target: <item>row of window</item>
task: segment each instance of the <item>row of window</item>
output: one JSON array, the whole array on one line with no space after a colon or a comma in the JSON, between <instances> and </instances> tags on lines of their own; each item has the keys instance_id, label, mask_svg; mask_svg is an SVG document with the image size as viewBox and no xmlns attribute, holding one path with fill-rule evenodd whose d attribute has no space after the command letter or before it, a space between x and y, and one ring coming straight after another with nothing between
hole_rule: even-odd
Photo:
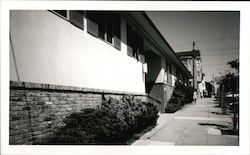
<instances>
[{"instance_id":1,"label":"row of window","mask_svg":"<svg viewBox=\"0 0 250 155\"><path fill-rule=\"evenodd\" d=\"M116 48L120 50L121 48L121 21L120 16L118 12L104 12L92 11L88 11L86 12L87 20L87 32L96 37L101 39L106 42L112 45ZM143 45L144 44L143 37L135 30L128 24L127 25L127 54L132 57L143 63L145 63L145 59ZM83 16L85 16L84 11L72 10L73 11L61 10L53 10L53 12L69 21L74 25L81 29L85 29L84 28ZM166 67L167 83L171 85L172 85L172 67L171 63L167 61L166 63Z\"/></svg>"},{"instance_id":2,"label":"row of window","mask_svg":"<svg viewBox=\"0 0 250 155\"><path fill-rule=\"evenodd\" d=\"M116 13L106 12L102 12L88 11L87 14L87 32L93 35L94 36L99 38L111 44L118 49L122 48L121 47L120 38L120 16ZM84 29L84 23L83 21L84 11L72 10L73 11L61 10L54 10L52 11L69 21L74 25L81 29Z\"/></svg>"},{"instance_id":3,"label":"row of window","mask_svg":"<svg viewBox=\"0 0 250 155\"><path fill-rule=\"evenodd\" d=\"M172 85L172 75L171 77L172 73L172 66L170 62L166 61L166 73L167 79L166 79L168 84ZM178 79L186 83L188 82L185 80L187 80L180 71L176 69L176 75Z\"/></svg>"},{"instance_id":4,"label":"row of window","mask_svg":"<svg viewBox=\"0 0 250 155\"><path fill-rule=\"evenodd\" d=\"M116 48L120 50L121 48L121 21L120 16L118 12L109 12L87 11L87 32L94 36L99 38L112 45ZM132 28L128 23L127 26L127 44L128 50L127 48L128 53L127 54L132 57L143 63L145 63L145 59L143 47L143 37L134 30ZM53 12L68 20L73 24L78 27L82 29L84 28L84 24L83 20L84 12L82 11L75 11L57 10L53 10Z\"/></svg>"},{"instance_id":5,"label":"row of window","mask_svg":"<svg viewBox=\"0 0 250 155\"><path fill-rule=\"evenodd\" d=\"M81 29L85 28L84 27L83 18L84 12L82 11L74 10L70 11L62 10L53 10L53 12L69 21L74 25Z\"/></svg>"},{"instance_id":6,"label":"row of window","mask_svg":"<svg viewBox=\"0 0 250 155\"><path fill-rule=\"evenodd\" d=\"M87 31L91 34L111 44L115 47L120 50L121 48L120 34L120 30L121 24L120 17L118 13L105 12L101 12L89 11L87 14L88 21L87 22Z\"/></svg>"},{"instance_id":7,"label":"row of window","mask_svg":"<svg viewBox=\"0 0 250 155\"><path fill-rule=\"evenodd\" d=\"M85 15L83 11L74 10L70 11L64 10L53 10L53 12L69 21L74 25L81 29L85 29L84 28L83 16L88 16L87 17L87 32L96 37L101 39L106 42L112 45L116 48L120 50L121 48L121 21L120 16L118 12L109 12L87 11ZM143 47L144 41L142 36L134 29L128 24L127 25L127 54L132 57L143 63L145 63L145 56ZM171 63L167 61L166 63L166 67L167 83L171 85L172 85L172 67Z\"/></svg>"},{"instance_id":8,"label":"row of window","mask_svg":"<svg viewBox=\"0 0 250 155\"><path fill-rule=\"evenodd\" d=\"M143 63L145 63L144 51L143 46L143 37L134 30L132 28L128 23L127 25L127 44L128 50L127 48L128 54L128 55L133 57L142 62Z\"/></svg>"}]
</instances>

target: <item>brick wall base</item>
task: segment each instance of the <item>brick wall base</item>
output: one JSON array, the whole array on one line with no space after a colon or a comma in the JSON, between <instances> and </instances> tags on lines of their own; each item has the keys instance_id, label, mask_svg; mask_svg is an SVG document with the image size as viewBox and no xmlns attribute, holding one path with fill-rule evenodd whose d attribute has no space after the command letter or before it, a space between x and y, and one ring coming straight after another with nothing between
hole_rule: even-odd
<instances>
[{"instance_id":1,"label":"brick wall base","mask_svg":"<svg viewBox=\"0 0 250 155\"><path fill-rule=\"evenodd\" d=\"M63 119L70 114L75 111L79 111L85 108L96 108L101 105L102 96L106 97L111 96L111 97L120 98L125 94L134 96L146 102L150 102L158 106L161 104L161 101L153 97L150 97L145 94L136 94L125 92L112 91L104 90L83 88L77 87L43 84L23 82L18 82L10 81L10 114L9 127L9 145L35 144L42 140L41 139L45 137L50 136L56 128L63 125Z\"/></svg>"}]
</instances>

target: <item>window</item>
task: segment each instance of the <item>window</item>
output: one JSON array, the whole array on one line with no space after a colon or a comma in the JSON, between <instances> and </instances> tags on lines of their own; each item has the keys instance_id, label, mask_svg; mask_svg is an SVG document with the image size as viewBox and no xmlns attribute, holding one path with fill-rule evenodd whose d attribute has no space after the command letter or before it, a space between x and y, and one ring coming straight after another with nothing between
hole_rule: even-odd
<instances>
[{"instance_id":1,"label":"window","mask_svg":"<svg viewBox=\"0 0 250 155\"><path fill-rule=\"evenodd\" d=\"M142 61L140 62L145 63L145 59L143 45L143 37L139 35L138 36L138 43L137 41L138 45L139 57L139 61Z\"/></svg>"},{"instance_id":2,"label":"window","mask_svg":"<svg viewBox=\"0 0 250 155\"><path fill-rule=\"evenodd\" d=\"M99 29L99 24L101 28L101 19L98 13L94 12L88 12L87 15L88 19L87 24L87 32L91 34L96 37L98 37L101 32L100 30L100 33L98 33L100 28Z\"/></svg>"},{"instance_id":3,"label":"window","mask_svg":"<svg viewBox=\"0 0 250 155\"><path fill-rule=\"evenodd\" d=\"M109 15L111 14L107 14L107 25L106 23L107 29L107 41L110 43L112 43L113 34L112 31L113 27L112 26L112 16Z\"/></svg>"},{"instance_id":4,"label":"window","mask_svg":"<svg viewBox=\"0 0 250 155\"><path fill-rule=\"evenodd\" d=\"M82 11L74 10L70 11L66 10L53 10L52 12L65 19L70 21L71 23L72 24L81 29L85 28L84 27L84 23L83 20L84 12Z\"/></svg>"},{"instance_id":5,"label":"window","mask_svg":"<svg viewBox=\"0 0 250 155\"><path fill-rule=\"evenodd\" d=\"M67 19L67 10L53 10L54 12L63 17Z\"/></svg>"},{"instance_id":6,"label":"window","mask_svg":"<svg viewBox=\"0 0 250 155\"><path fill-rule=\"evenodd\" d=\"M128 47L127 51L129 56L134 56L133 49L133 40L132 42L133 38L133 32L131 27L127 24L127 47Z\"/></svg>"},{"instance_id":7,"label":"window","mask_svg":"<svg viewBox=\"0 0 250 155\"><path fill-rule=\"evenodd\" d=\"M87 23L88 23L87 28L88 33L89 33L111 44L116 48L119 49L121 48L120 37L120 17L118 13L106 12L102 12L90 11L88 12L87 13L88 20Z\"/></svg>"},{"instance_id":8,"label":"window","mask_svg":"<svg viewBox=\"0 0 250 155\"><path fill-rule=\"evenodd\" d=\"M102 18L101 14L97 14L97 16L95 17L97 17L98 31L98 37L104 40L105 40L105 32L106 28L105 19L106 21L105 16L103 17Z\"/></svg>"},{"instance_id":9,"label":"window","mask_svg":"<svg viewBox=\"0 0 250 155\"><path fill-rule=\"evenodd\" d=\"M70 11L70 22L74 25L81 29L84 29L83 18L84 12L82 11Z\"/></svg>"},{"instance_id":10,"label":"window","mask_svg":"<svg viewBox=\"0 0 250 155\"><path fill-rule=\"evenodd\" d=\"M121 26L120 22L121 24L120 16L118 14L114 14L113 17L113 23L114 21L113 28L113 33L114 31L113 35L114 41L114 45L117 49L121 49L121 44L120 37L121 39L120 30Z\"/></svg>"},{"instance_id":11,"label":"window","mask_svg":"<svg viewBox=\"0 0 250 155\"><path fill-rule=\"evenodd\" d=\"M145 59L143 45L143 37L135 31L133 30L129 24L127 24L127 43L128 49L127 51L129 56L133 57L142 62L143 63L145 63Z\"/></svg>"}]
</instances>

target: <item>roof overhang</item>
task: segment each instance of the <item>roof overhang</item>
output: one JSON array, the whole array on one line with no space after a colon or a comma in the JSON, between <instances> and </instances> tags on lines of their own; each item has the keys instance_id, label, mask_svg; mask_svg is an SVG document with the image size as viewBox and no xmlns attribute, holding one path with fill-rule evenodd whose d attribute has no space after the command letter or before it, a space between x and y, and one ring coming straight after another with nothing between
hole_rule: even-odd
<instances>
[{"instance_id":1,"label":"roof overhang","mask_svg":"<svg viewBox=\"0 0 250 155\"><path fill-rule=\"evenodd\" d=\"M175 54L179 57L191 56L194 57L200 57L200 51L198 50L193 50L191 51L178 52Z\"/></svg>"},{"instance_id":2,"label":"roof overhang","mask_svg":"<svg viewBox=\"0 0 250 155\"><path fill-rule=\"evenodd\" d=\"M137 29L143 34L146 39L152 43L156 48L161 53L168 59L170 59L171 63L174 63L180 71L190 78L192 78L192 76L191 74L184 65L181 61L177 56L173 49L171 47L159 31L150 19L146 14L145 12L126 12L125 15L130 21L131 22L136 25Z\"/></svg>"}]
</instances>

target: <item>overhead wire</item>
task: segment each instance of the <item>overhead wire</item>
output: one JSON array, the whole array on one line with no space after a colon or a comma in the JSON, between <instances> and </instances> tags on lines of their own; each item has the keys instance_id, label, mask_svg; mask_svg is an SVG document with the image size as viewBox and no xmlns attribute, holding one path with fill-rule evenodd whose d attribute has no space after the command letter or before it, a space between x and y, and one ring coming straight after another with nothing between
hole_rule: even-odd
<instances>
[{"instance_id":1,"label":"overhead wire","mask_svg":"<svg viewBox=\"0 0 250 155\"><path fill-rule=\"evenodd\" d=\"M234 35L230 36L220 37L214 38L210 38L202 40L195 40L195 42L201 44L203 42L210 42L219 41L234 40L239 39L239 35ZM187 45L191 44L189 45L191 45L193 41L185 41L187 42L178 43L180 44L173 45L173 47L177 47Z\"/></svg>"}]
</instances>

